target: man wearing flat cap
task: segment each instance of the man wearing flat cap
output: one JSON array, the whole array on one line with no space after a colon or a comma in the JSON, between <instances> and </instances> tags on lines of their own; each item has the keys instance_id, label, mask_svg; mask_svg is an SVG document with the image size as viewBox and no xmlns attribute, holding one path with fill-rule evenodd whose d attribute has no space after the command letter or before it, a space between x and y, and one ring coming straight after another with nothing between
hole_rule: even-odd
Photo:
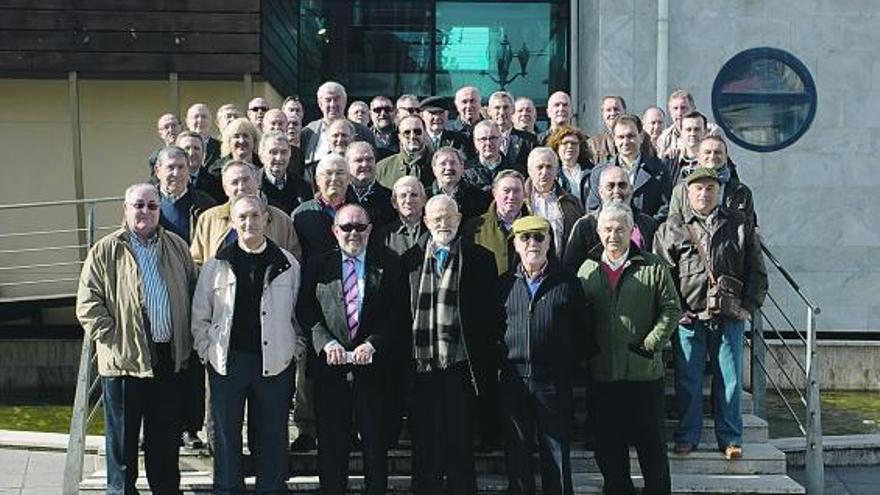
<instances>
[{"instance_id":1,"label":"man wearing flat cap","mask_svg":"<svg viewBox=\"0 0 880 495\"><path fill-rule=\"evenodd\" d=\"M505 309L505 324L502 345L501 386L505 416L507 469L509 482L508 493L535 494L535 483L532 468L532 440L537 434L541 465L542 489L544 494L571 494L573 489L569 454L570 446L573 365L575 358L592 354L594 347L587 325L586 303L579 283L574 275L564 270L555 259L547 259L552 237L551 224L541 216L528 216L517 219L512 226L513 244L520 260L516 268L504 274L500 281L500 300Z\"/></svg>"},{"instance_id":2,"label":"man wearing flat cap","mask_svg":"<svg viewBox=\"0 0 880 495\"><path fill-rule=\"evenodd\" d=\"M426 144L434 151L447 146L455 148L467 154L474 151L469 145L470 141L464 134L458 131L447 129L446 125L450 110L454 108L453 103L450 98L442 96L432 96L422 100L420 104L421 116L425 124L427 133Z\"/></svg>"},{"instance_id":3,"label":"man wearing flat cap","mask_svg":"<svg viewBox=\"0 0 880 495\"><path fill-rule=\"evenodd\" d=\"M743 334L746 320L760 307L767 292L767 278L758 237L750 221L743 212L719 204L720 179L715 169L699 167L685 178L688 207L673 215L659 228L654 240L654 251L672 267L673 280L677 286L683 313L673 339L676 396L679 424L675 432L675 454L687 455L699 444L703 413L702 388L707 353L710 359L712 378L715 431L718 447L728 460L742 457L742 418L741 411Z\"/></svg>"}]
</instances>

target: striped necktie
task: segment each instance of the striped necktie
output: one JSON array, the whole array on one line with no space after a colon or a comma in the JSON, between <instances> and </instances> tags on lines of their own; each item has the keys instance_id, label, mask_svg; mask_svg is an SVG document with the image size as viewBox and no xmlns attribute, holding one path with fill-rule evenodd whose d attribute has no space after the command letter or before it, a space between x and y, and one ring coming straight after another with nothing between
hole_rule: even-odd
<instances>
[{"instance_id":1,"label":"striped necktie","mask_svg":"<svg viewBox=\"0 0 880 495\"><path fill-rule=\"evenodd\" d=\"M346 311L350 339L354 342L359 326L359 306L358 301L359 297L358 290L358 276L356 264L357 260L354 258L349 258L345 260L343 275L343 295Z\"/></svg>"}]
</instances>

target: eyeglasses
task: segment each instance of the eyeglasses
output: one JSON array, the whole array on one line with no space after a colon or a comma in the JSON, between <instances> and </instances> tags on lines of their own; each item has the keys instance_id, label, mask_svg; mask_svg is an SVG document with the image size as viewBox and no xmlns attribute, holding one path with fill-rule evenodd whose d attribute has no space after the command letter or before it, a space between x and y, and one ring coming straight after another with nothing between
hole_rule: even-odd
<instances>
[{"instance_id":1,"label":"eyeglasses","mask_svg":"<svg viewBox=\"0 0 880 495\"><path fill-rule=\"evenodd\" d=\"M410 114L415 114L419 112L419 108L417 107L399 107L398 110L407 112Z\"/></svg>"},{"instance_id":2,"label":"eyeglasses","mask_svg":"<svg viewBox=\"0 0 880 495\"><path fill-rule=\"evenodd\" d=\"M605 184L605 188L609 190L617 188L620 189L627 189L630 187L630 183L627 181L621 181L619 182L606 182Z\"/></svg>"},{"instance_id":3,"label":"eyeglasses","mask_svg":"<svg viewBox=\"0 0 880 495\"><path fill-rule=\"evenodd\" d=\"M562 141L560 144L560 146L579 146L580 142L578 141Z\"/></svg>"},{"instance_id":4,"label":"eyeglasses","mask_svg":"<svg viewBox=\"0 0 880 495\"><path fill-rule=\"evenodd\" d=\"M533 239L538 243L542 243L546 238L545 234L540 232L525 232L527 233L522 233L518 235L519 239L523 242L527 242Z\"/></svg>"},{"instance_id":5,"label":"eyeglasses","mask_svg":"<svg viewBox=\"0 0 880 495\"><path fill-rule=\"evenodd\" d=\"M496 141L500 139L500 136L483 136L485 137L481 137L474 139L477 141L483 143Z\"/></svg>"},{"instance_id":6,"label":"eyeglasses","mask_svg":"<svg viewBox=\"0 0 880 495\"><path fill-rule=\"evenodd\" d=\"M361 233L365 232L369 226L369 224L357 223L350 223L338 225L339 229L347 233L353 231L357 231L355 232Z\"/></svg>"},{"instance_id":7,"label":"eyeglasses","mask_svg":"<svg viewBox=\"0 0 880 495\"><path fill-rule=\"evenodd\" d=\"M381 107L376 107L371 109L371 111L378 114L379 113L389 113L394 109L390 106L383 106Z\"/></svg>"},{"instance_id":8,"label":"eyeglasses","mask_svg":"<svg viewBox=\"0 0 880 495\"><path fill-rule=\"evenodd\" d=\"M262 106L260 107L253 107L249 108L249 111L256 112L266 112L268 109L268 107Z\"/></svg>"},{"instance_id":9,"label":"eyeglasses","mask_svg":"<svg viewBox=\"0 0 880 495\"><path fill-rule=\"evenodd\" d=\"M155 211L160 208L160 204L155 202L150 202L146 203L142 202L137 202L133 203L126 203L131 207L137 210L140 210L145 208L151 211Z\"/></svg>"},{"instance_id":10,"label":"eyeglasses","mask_svg":"<svg viewBox=\"0 0 880 495\"><path fill-rule=\"evenodd\" d=\"M423 134L423 130L419 128L414 128L416 129L412 129L400 130L400 134L404 136L410 136L414 135L416 136L420 136Z\"/></svg>"}]
</instances>

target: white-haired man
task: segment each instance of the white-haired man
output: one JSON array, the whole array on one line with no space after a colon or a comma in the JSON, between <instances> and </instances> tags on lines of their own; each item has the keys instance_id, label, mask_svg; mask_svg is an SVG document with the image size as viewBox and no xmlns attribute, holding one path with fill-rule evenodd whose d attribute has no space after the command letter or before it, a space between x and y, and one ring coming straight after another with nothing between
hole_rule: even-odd
<instances>
[{"instance_id":1,"label":"white-haired man","mask_svg":"<svg viewBox=\"0 0 880 495\"><path fill-rule=\"evenodd\" d=\"M322 114L322 118L311 122L302 129L300 136L300 144L303 151L305 164L309 165L317 162L323 157L333 151L329 143L329 137L326 132L334 120L345 119L345 111L347 103L347 94L343 85L333 81L329 81L322 84L317 91L317 103ZM352 123L355 131L355 140L364 140L375 146L375 140L371 130L359 123Z\"/></svg>"}]
</instances>

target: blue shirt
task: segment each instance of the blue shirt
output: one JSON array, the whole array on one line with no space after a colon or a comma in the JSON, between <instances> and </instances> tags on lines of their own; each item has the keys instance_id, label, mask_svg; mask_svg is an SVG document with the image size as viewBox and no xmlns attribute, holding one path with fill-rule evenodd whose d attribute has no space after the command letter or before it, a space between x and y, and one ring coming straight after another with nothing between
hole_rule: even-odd
<instances>
[{"instance_id":1,"label":"blue shirt","mask_svg":"<svg viewBox=\"0 0 880 495\"><path fill-rule=\"evenodd\" d=\"M140 239L135 233L131 232L129 236L131 241L130 243L138 266L149 325L153 342L160 343L170 342L172 338L171 311L168 290L159 268L157 243L158 235L156 234L145 242Z\"/></svg>"},{"instance_id":2,"label":"blue shirt","mask_svg":"<svg viewBox=\"0 0 880 495\"><path fill-rule=\"evenodd\" d=\"M358 282L357 281L358 293L358 313L361 312L363 304L365 287L365 260L366 250L364 250L357 256L352 258L347 254L341 251L341 257L343 269L342 276L344 280L345 276L345 264L348 259L354 259Z\"/></svg>"}]
</instances>

